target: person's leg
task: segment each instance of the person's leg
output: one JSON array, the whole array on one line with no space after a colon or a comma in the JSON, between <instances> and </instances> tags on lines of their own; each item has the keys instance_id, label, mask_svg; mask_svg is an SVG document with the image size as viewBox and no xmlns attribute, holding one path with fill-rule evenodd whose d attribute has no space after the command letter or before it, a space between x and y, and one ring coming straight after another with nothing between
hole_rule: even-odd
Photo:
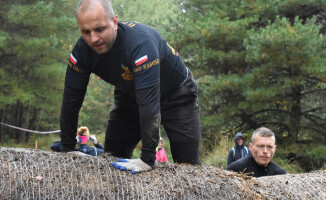
<instances>
[{"instance_id":1,"label":"person's leg","mask_svg":"<svg viewBox=\"0 0 326 200\"><path fill-rule=\"evenodd\" d=\"M106 132L105 145L105 152L109 152L114 156L124 158L132 158L132 154L134 149L139 142L140 140L140 134L139 121L137 120L109 120Z\"/></svg>"},{"instance_id":2,"label":"person's leg","mask_svg":"<svg viewBox=\"0 0 326 200\"><path fill-rule=\"evenodd\" d=\"M182 163L197 164L201 164L200 161L199 154L200 142L192 142L194 143L188 142L172 142L172 140L170 144L171 146L171 152L175 163Z\"/></svg>"},{"instance_id":3,"label":"person's leg","mask_svg":"<svg viewBox=\"0 0 326 200\"><path fill-rule=\"evenodd\" d=\"M197 85L192 76L189 70L188 78L184 84L174 92L167 97L161 100L161 106L162 124L169 138L171 147L171 151L174 162L181 163L200 164L199 153L201 133L201 128L198 95Z\"/></svg>"},{"instance_id":4,"label":"person's leg","mask_svg":"<svg viewBox=\"0 0 326 200\"><path fill-rule=\"evenodd\" d=\"M175 163L183 163L196 164L200 164L199 154L200 142L200 134L201 136L200 128L200 124L199 109L194 111L193 115L191 115L187 118L175 119L165 119L161 121L169 138L172 156Z\"/></svg>"},{"instance_id":5,"label":"person's leg","mask_svg":"<svg viewBox=\"0 0 326 200\"><path fill-rule=\"evenodd\" d=\"M138 108L136 103L131 97L126 95L115 89L115 103L114 107L110 113L110 115L106 132L104 151L112 153L112 155L123 158L132 158L132 154L134 149L139 142L141 138L140 131Z\"/></svg>"}]
</instances>

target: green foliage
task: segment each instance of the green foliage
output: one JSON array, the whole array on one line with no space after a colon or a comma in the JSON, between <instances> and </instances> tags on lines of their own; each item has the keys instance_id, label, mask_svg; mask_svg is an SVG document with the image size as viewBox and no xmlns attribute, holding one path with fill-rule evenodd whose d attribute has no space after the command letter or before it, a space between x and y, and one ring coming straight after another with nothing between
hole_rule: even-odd
<instances>
[{"instance_id":1,"label":"green foliage","mask_svg":"<svg viewBox=\"0 0 326 200\"><path fill-rule=\"evenodd\" d=\"M51 151L50 147L53 142L59 140L59 136L58 134L46 135L37 135L35 134L31 136L30 140L26 143L18 143L13 139L11 139L7 134L5 137L5 143L0 143L0 147L21 148L25 148L38 149L49 151ZM24 134L26 133L21 133Z\"/></svg>"},{"instance_id":2,"label":"green foliage","mask_svg":"<svg viewBox=\"0 0 326 200\"><path fill-rule=\"evenodd\" d=\"M288 163L290 162L285 158L283 158L276 156L273 158L273 162L280 166L285 170L288 171L286 172L292 174L305 173L310 171L311 170L305 171L304 171L297 162L292 163Z\"/></svg>"},{"instance_id":3,"label":"green foliage","mask_svg":"<svg viewBox=\"0 0 326 200\"><path fill-rule=\"evenodd\" d=\"M201 162L205 165L209 166L213 166L226 169L227 165L227 159L229 151L234 145L234 141L232 137L230 137L222 136L220 141L215 143L216 144L215 148L211 151L204 153L201 159Z\"/></svg>"},{"instance_id":4,"label":"green foliage","mask_svg":"<svg viewBox=\"0 0 326 200\"><path fill-rule=\"evenodd\" d=\"M105 133L106 129L107 122L110 110L113 103L113 97L114 87L109 85L98 77L92 74L89 83L87 93L81 110L79 116L79 126L87 126L91 132L95 133L96 132L100 132Z\"/></svg>"},{"instance_id":5,"label":"green foliage","mask_svg":"<svg viewBox=\"0 0 326 200\"><path fill-rule=\"evenodd\" d=\"M56 1L40 1L30 2L20 1L11 1L11 3L0 2L1 9L0 26L0 69L1 73L0 90L0 111L2 119L7 123L22 127L43 130L57 129L59 125L58 121L61 101L66 62L65 58L69 53L71 42L77 29L73 30L76 25L73 13L71 10L72 3L77 1L60 0ZM18 143L25 134L21 135L16 131L15 138ZM28 133L25 140L29 139ZM12 129L9 133L13 133Z\"/></svg>"},{"instance_id":6,"label":"green foliage","mask_svg":"<svg viewBox=\"0 0 326 200\"><path fill-rule=\"evenodd\" d=\"M173 19L177 17L181 12L178 8L176 2L172 0L131 0L133 1L127 0L118 0L120 1L113 0L112 4L115 14L118 15L118 21L135 21L154 27L158 32L164 36L167 34L165 31L164 27L168 25Z\"/></svg>"},{"instance_id":7,"label":"green foliage","mask_svg":"<svg viewBox=\"0 0 326 200\"><path fill-rule=\"evenodd\" d=\"M280 148L279 146L277 151L281 156L282 154L283 159L287 159L289 160L292 167L296 166L301 168L303 172L311 171L320 169L325 166L326 158L326 149L325 145L319 145L299 144L295 144L291 145L282 145Z\"/></svg>"},{"instance_id":8,"label":"green foliage","mask_svg":"<svg viewBox=\"0 0 326 200\"><path fill-rule=\"evenodd\" d=\"M121 0L117 1L113 1L112 4L116 14L119 16L119 20L126 21L135 21L146 24L151 25L167 24L170 20L167 18L176 16L177 8L176 4L171 0L131 0L133 1L127 0Z\"/></svg>"},{"instance_id":9,"label":"green foliage","mask_svg":"<svg viewBox=\"0 0 326 200\"><path fill-rule=\"evenodd\" d=\"M217 144L224 145L224 137L232 135L239 131L251 134L254 129L260 126L267 126L276 133L279 146L275 161L289 171L301 172L296 165L291 164L287 167L287 153L295 152L309 162L310 169L315 169L321 166L325 150L321 144L325 145L326 78L325 65L326 50L325 33L326 27L321 17L326 11L326 1L318 0L219 0L141 1L137 0L129 1L113 1L113 6L120 20L130 20L148 24L156 28L181 55L187 65L192 71L199 84L202 121L202 154L206 163L222 167L228 147L216 148ZM11 0L10 2L0 1L0 118L5 122L36 130L47 130L58 129L58 123L67 59L74 44L79 36L75 15L75 10L78 0ZM88 91L81 111L79 124L88 126L103 142L106 123L112 101L113 88L93 75L88 86ZM16 144L22 136L31 139L25 146L34 146L36 140L48 149L53 140L59 140L58 135L40 137L5 128L0 134L0 139L13 147L25 144ZM283 144L289 144L301 142L317 144L315 149L308 146L300 146L303 151L288 150ZM140 156L139 145L134 153ZM164 146L169 152L169 143L165 142ZM171 154L167 154L172 162Z\"/></svg>"},{"instance_id":10,"label":"green foliage","mask_svg":"<svg viewBox=\"0 0 326 200\"><path fill-rule=\"evenodd\" d=\"M246 87L243 91L242 95L248 104L257 106L258 102L262 106L258 110L269 109L274 109L282 118L266 123L277 123L277 125L287 127L282 129L286 129L292 136L293 141L296 141L300 131L304 131L313 125L318 127L316 132L322 133L324 129L322 122L322 113L316 112L311 112L312 109L325 110L324 105L316 106L315 101L311 96L319 96L321 92L326 91L320 87L326 78L325 59L325 55L324 47L326 43L325 37L319 34L320 27L315 25L314 19L308 21L304 24L297 17L293 25L285 18L276 18L275 22L261 29L257 32L253 30L247 32L249 36L244 42L247 50L246 60L252 69L246 76L254 77L251 82L247 82ZM316 120L312 123L308 123L312 116ZM308 116L303 112L310 112ZM257 112L254 107L252 111ZM303 100L306 105L303 105Z\"/></svg>"},{"instance_id":11,"label":"green foliage","mask_svg":"<svg viewBox=\"0 0 326 200\"><path fill-rule=\"evenodd\" d=\"M326 12L326 3L322 1L290 1L244 0L228 1L187 0L181 2L184 14L178 16L176 23L172 23L167 29L169 33L168 38L178 50L186 63L192 70L199 84L203 133L204 148L213 149L215 141L219 141L222 135L239 131L252 131L261 126L267 126L275 132L279 143L290 143L303 140L309 140L325 142L324 126L326 105L324 96L326 91L324 87L326 79L325 64L325 37L321 34L322 26L316 24L316 15Z\"/></svg>"}]
</instances>

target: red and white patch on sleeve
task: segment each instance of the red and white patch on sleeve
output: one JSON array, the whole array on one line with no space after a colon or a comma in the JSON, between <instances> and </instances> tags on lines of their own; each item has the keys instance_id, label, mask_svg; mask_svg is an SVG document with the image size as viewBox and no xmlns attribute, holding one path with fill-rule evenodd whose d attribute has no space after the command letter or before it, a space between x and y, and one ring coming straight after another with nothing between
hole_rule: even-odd
<instances>
[{"instance_id":1,"label":"red and white patch on sleeve","mask_svg":"<svg viewBox=\"0 0 326 200\"><path fill-rule=\"evenodd\" d=\"M69 58L71 62L75 65L77 64L77 61L75 57L74 57L72 53L71 52L70 58Z\"/></svg>"},{"instance_id":2,"label":"red and white patch on sleeve","mask_svg":"<svg viewBox=\"0 0 326 200\"><path fill-rule=\"evenodd\" d=\"M147 61L148 61L148 58L146 54L145 56L144 56L140 58L135 61L136 66L137 66L141 65Z\"/></svg>"}]
</instances>

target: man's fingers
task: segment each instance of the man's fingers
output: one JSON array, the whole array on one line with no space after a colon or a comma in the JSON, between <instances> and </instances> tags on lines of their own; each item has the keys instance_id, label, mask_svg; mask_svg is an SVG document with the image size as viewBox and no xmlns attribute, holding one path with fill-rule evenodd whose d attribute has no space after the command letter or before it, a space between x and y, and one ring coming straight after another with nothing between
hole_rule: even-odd
<instances>
[{"instance_id":1,"label":"man's fingers","mask_svg":"<svg viewBox=\"0 0 326 200\"><path fill-rule=\"evenodd\" d=\"M119 162L121 163L117 162L113 162L112 164L114 168L119 169L124 171L129 170L128 167L129 166L126 166L122 165L127 163L125 162Z\"/></svg>"},{"instance_id":2,"label":"man's fingers","mask_svg":"<svg viewBox=\"0 0 326 200\"><path fill-rule=\"evenodd\" d=\"M134 174L145 171L149 171L152 169L149 165L145 163L140 159L119 159L119 162L113 162L112 164L114 168L119 169L124 171L129 170L130 170L132 174Z\"/></svg>"}]
</instances>

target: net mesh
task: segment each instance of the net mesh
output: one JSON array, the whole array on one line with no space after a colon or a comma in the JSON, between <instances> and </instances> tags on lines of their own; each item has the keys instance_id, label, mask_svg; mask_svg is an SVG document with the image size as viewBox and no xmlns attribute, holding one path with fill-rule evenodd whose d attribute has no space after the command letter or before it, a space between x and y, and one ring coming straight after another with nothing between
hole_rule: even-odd
<instances>
[{"instance_id":1,"label":"net mesh","mask_svg":"<svg viewBox=\"0 0 326 200\"><path fill-rule=\"evenodd\" d=\"M318 171L305 174L287 175L268 177L254 178L210 166L196 166L183 164L157 163L155 168L151 171L133 175L129 172L117 170L110 164L118 159L106 153L96 157L79 155L67 153L59 153L39 150L1 147L0 152L0 199L326 199L326 171Z\"/></svg>"}]
</instances>

